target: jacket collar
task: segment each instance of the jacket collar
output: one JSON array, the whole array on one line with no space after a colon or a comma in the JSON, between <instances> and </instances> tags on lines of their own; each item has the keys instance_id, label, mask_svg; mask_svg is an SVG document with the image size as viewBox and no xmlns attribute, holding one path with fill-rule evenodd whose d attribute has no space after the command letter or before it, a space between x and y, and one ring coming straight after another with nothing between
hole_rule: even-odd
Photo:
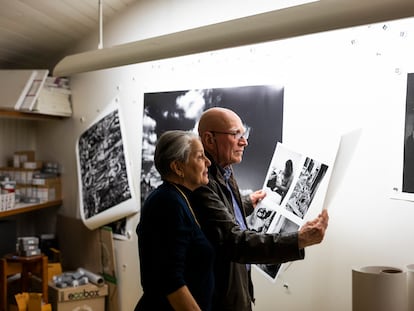
<instances>
[{"instance_id":1,"label":"jacket collar","mask_svg":"<svg viewBox=\"0 0 414 311\"><path fill-rule=\"evenodd\" d=\"M225 168L220 167L217 162L215 162L212 156L207 152L205 152L206 155L211 162L211 166L208 169L211 175L216 176L217 180L224 185L226 185L226 180L230 179L232 175L232 168L233 167L229 166ZM224 175L229 174L228 177Z\"/></svg>"}]
</instances>

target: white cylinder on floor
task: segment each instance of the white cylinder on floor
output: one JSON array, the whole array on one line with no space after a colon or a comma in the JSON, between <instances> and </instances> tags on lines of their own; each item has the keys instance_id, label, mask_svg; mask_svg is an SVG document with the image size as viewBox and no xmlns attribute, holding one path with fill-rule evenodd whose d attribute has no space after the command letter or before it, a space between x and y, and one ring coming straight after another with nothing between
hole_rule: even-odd
<instances>
[{"instance_id":1,"label":"white cylinder on floor","mask_svg":"<svg viewBox=\"0 0 414 311\"><path fill-rule=\"evenodd\" d=\"M368 266L352 270L352 311L407 311L407 281L406 272L398 268L382 266Z\"/></svg>"},{"instance_id":2,"label":"white cylinder on floor","mask_svg":"<svg viewBox=\"0 0 414 311\"><path fill-rule=\"evenodd\" d=\"M414 264L409 264L411 265L407 265L407 290L408 307L408 311L414 311Z\"/></svg>"}]
</instances>

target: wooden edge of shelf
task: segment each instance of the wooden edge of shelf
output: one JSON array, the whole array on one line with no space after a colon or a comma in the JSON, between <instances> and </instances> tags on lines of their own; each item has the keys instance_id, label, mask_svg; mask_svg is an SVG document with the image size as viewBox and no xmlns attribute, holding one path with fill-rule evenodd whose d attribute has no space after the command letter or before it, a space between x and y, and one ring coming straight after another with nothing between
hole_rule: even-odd
<instances>
[{"instance_id":1,"label":"wooden edge of shelf","mask_svg":"<svg viewBox=\"0 0 414 311\"><path fill-rule=\"evenodd\" d=\"M61 199L59 200L47 201L47 202L36 204L22 204L22 206L21 207L17 207L9 210L3 211L0 212L0 218L8 217L9 216L16 215L33 211L38 210L49 207L57 206L62 205L62 201ZM18 206L19 204L20 203L15 204Z\"/></svg>"},{"instance_id":2,"label":"wooden edge of shelf","mask_svg":"<svg viewBox=\"0 0 414 311\"><path fill-rule=\"evenodd\" d=\"M5 118L23 119L32 120L59 120L64 119L69 117L53 115L49 115L38 113L33 113L20 111L10 110L5 110L0 108L0 117Z\"/></svg>"}]
</instances>

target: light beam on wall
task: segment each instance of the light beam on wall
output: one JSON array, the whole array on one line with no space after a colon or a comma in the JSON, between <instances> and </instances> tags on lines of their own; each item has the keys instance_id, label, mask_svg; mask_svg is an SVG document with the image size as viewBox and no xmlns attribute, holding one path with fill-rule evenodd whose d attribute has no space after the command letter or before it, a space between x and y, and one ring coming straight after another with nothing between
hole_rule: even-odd
<instances>
[{"instance_id":1,"label":"light beam on wall","mask_svg":"<svg viewBox=\"0 0 414 311\"><path fill-rule=\"evenodd\" d=\"M168 58L264 42L314 33L336 29L414 16L414 1L410 0L322 0L320 1L232 20L224 22L201 27L101 49L66 56L56 65L53 71L53 76L68 76L73 74Z\"/></svg>"}]
</instances>

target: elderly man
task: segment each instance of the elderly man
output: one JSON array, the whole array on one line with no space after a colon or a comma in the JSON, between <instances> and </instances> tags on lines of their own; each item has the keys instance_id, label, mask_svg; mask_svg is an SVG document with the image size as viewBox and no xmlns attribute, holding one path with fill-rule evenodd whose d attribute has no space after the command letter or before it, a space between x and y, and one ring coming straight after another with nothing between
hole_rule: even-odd
<instances>
[{"instance_id":1,"label":"elderly man","mask_svg":"<svg viewBox=\"0 0 414 311\"><path fill-rule=\"evenodd\" d=\"M213 304L213 311L251 311L254 298L249 264L276 264L304 258L304 248L322 241L327 227L329 218L326 209L317 218L304 224L299 232L284 234L261 234L247 229L245 217L251 213L256 205L266 194L262 191L257 191L247 196L241 196L237 183L233 175L232 164L241 163L244 149L248 144L248 135L239 116L231 110L223 108L215 107L204 112L200 119L198 129L206 154L212 163L209 169L209 184L200 188L194 192L194 205L197 217L205 234L216 250L215 271L215 294Z\"/></svg>"}]
</instances>

